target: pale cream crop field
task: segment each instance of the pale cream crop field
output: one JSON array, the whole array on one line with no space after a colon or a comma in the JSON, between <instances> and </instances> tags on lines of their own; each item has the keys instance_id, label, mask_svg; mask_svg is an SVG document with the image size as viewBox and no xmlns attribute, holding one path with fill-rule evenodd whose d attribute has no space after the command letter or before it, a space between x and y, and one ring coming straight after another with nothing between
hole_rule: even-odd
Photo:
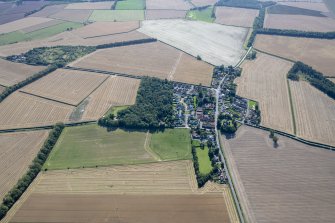
<instances>
[{"instance_id":1,"label":"pale cream crop field","mask_svg":"<svg viewBox=\"0 0 335 223\"><path fill-rule=\"evenodd\" d=\"M50 18L34 17L29 17L21 19L11 22L0 25L0 34L7 33L15 31L22 29L39 24L47 22L52 20L54 20Z\"/></svg>"},{"instance_id":2,"label":"pale cream crop field","mask_svg":"<svg viewBox=\"0 0 335 223\"><path fill-rule=\"evenodd\" d=\"M165 19L180 19L185 18L187 11L181 10L165 10L159 9L161 10L146 10L145 13L145 19L148 20Z\"/></svg>"},{"instance_id":3,"label":"pale cream crop field","mask_svg":"<svg viewBox=\"0 0 335 223\"><path fill-rule=\"evenodd\" d=\"M335 153L328 150L310 146L285 137L279 136L278 142L279 146L275 148L272 141L269 137L269 132L245 126L241 126L237 132L235 138L227 139L223 136L221 138L229 169L231 173L234 184L247 221L251 223L288 222L296 222L313 223L322 221L328 223L335 222L334 208L335 204L335 177L334 173L335 165Z\"/></svg>"},{"instance_id":4,"label":"pale cream crop field","mask_svg":"<svg viewBox=\"0 0 335 223\"><path fill-rule=\"evenodd\" d=\"M168 0L170 1L162 0L146 0L146 9L150 9L148 10L155 9L163 9L182 10L188 10L192 8L193 7L190 3L189 1L179 0Z\"/></svg>"},{"instance_id":5,"label":"pale cream crop field","mask_svg":"<svg viewBox=\"0 0 335 223\"><path fill-rule=\"evenodd\" d=\"M2 200L9 190L13 189L12 188L28 169L28 167L36 156L38 152L41 148L48 135L48 131L41 131L24 132L16 133L0 133L0 158L1 156L0 167L1 170L0 175L0 199Z\"/></svg>"},{"instance_id":6,"label":"pale cream crop field","mask_svg":"<svg viewBox=\"0 0 335 223\"><path fill-rule=\"evenodd\" d=\"M77 3L73 3L66 6L65 9L73 9L84 10L91 9L95 10L102 9L111 9L112 6L114 2L112 1L107 1L105 2L91 2Z\"/></svg>"},{"instance_id":7,"label":"pale cream crop field","mask_svg":"<svg viewBox=\"0 0 335 223\"><path fill-rule=\"evenodd\" d=\"M290 85L292 94L292 98L294 105L294 109L297 128L297 135L305 139L335 146L335 101L328 96L309 84L308 82L302 81L290 81Z\"/></svg>"},{"instance_id":8,"label":"pale cream crop field","mask_svg":"<svg viewBox=\"0 0 335 223\"><path fill-rule=\"evenodd\" d=\"M82 120L96 120L100 118L113 106L131 105L135 104L138 89L140 84L140 80L138 79L129 78L116 76L111 76L97 89L87 98L88 102L85 108L82 116Z\"/></svg>"},{"instance_id":9,"label":"pale cream crop field","mask_svg":"<svg viewBox=\"0 0 335 223\"><path fill-rule=\"evenodd\" d=\"M61 69L57 69L57 70L38 80L20 89L20 91L35 95L57 101L65 103L76 106L77 105L97 88L109 77L108 75L89 72Z\"/></svg>"},{"instance_id":10,"label":"pale cream crop field","mask_svg":"<svg viewBox=\"0 0 335 223\"><path fill-rule=\"evenodd\" d=\"M206 86L210 86L213 70L213 66L197 59L187 54L161 42L155 42L151 43L141 44L105 49L96 51L91 54L77 60L68 66L84 68L109 71L140 76L150 76L165 79L178 81L195 84L202 84Z\"/></svg>"},{"instance_id":11,"label":"pale cream crop field","mask_svg":"<svg viewBox=\"0 0 335 223\"><path fill-rule=\"evenodd\" d=\"M216 17L215 22L220 24L227 25L237 26L246 27L252 27L255 17L257 17L259 13L259 11L254 9L236 8L230 7L216 7L215 10L215 15Z\"/></svg>"},{"instance_id":12,"label":"pale cream crop field","mask_svg":"<svg viewBox=\"0 0 335 223\"><path fill-rule=\"evenodd\" d=\"M236 65L246 52L243 48L243 44L248 32L248 29L239 27L226 26L217 24L212 24L204 22L198 21L172 20L150 20L148 21L142 21L142 25L139 31L147 35L158 39L163 42L173 46L196 57L199 55L203 60L214 65Z\"/></svg>"},{"instance_id":13,"label":"pale cream crop field","mask_svg":"<svg viewBox=\"0 0 335 223\"><path fill-rule=\"evenodd\" d=\"M68 120L71 113L74 107L60 103L25 94L20 92L13 93L0 103L0 129L8 129L28 127L32 127L48 125L52 125L58 122L64 122Z\"/></svg>"},{"instance_id":14,"label":"pale cream crop field","mask_svg":"<svg viewBox=\"0 0 335 223\"><path fill-rule=\"evenodd\" d=\"M293 63L271 56L264 54L258 52L255 60L250 61L246 60L242 65L242 76L236 79L237 89L237 94L243 97L258 101L261 113L261 125L290 133L293 133L293 122L289 99L287 80L287 73L293 65Z\"/></svg>"},{"instance_id":15,"label":"pale cream crop field","mask_svg":"<svg viewBox=\"0 0 335 223\"><path fill-rule=\"evenodd\" d=\"M44 69L46 67L40 66L32 66L20 63L16 63L12 62L2 59L0 59L0 65L1 69L0 76L0 84L6 86L11 86L20 82L31 76L36 73Z\"/></svg>"},{"instance_id":16,"label":"pale cream crop field","mask_svg":"<svg viewBox=\"0 0 335 223\"><path fill-rule=\"evenodd\" d=\"M296 61L301 61L327 76L331 76L335 77L334 65L335 57L335 40L320 39L306 38L286 37L282 36L262 35L257 35L255 43L255 48L278 56L290 59Z\"/></svg>"}]
</instances>

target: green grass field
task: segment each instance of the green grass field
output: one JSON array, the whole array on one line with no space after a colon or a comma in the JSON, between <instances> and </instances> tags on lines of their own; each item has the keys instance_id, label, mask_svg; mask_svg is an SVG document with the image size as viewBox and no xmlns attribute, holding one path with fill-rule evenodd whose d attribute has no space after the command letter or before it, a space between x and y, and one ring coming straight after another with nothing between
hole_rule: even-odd
<instances>
[{"instance_id":1,"label":"green grass field","mask_svg":"<svg viewBox=\"0 0 335 223\"><path fill-rule=\"evenodd\" d=\"M257 102L250 100L248 100L248 105L249 109L251 109L255 110L257 103Z\"/></svg>"},{"instance_id":2,"label":"green grass field","mask_svg":"<svg viewBox=\"0 0 335 223\"><path fill-rule=\"evenodd\" d=\"M198 20L208 22L212 22L216 19L212 17L213 7L209 7L203 10L192 10L188 11L188 12L186 16L187 19L196 20Z\"/></svg>"},{"instance_id":3,"label":"green grass field","mask_svg":"<svg viewBox=\"0 0 335 223\"><path fill-rule=\"evenodd\" d=\"M119 129L109 132L106 129L94 124L75 127L68 127L64 129L59 139L44 166L44 168L51 169L61 169L86 167L105 166L119 164L133 164L155 162L155 159L143 148L146 140L146 133L134 131L129 132Z\"/></svg>"},{"instance_id":4,"label":"green grass field","mask_svg":"<svg viewBox=\"0 0 335 223\"><path fill-rule=\"evenodd\" d=\"M109 114L114 114L116 117L118 112L127 108L131 106L115 106L117 107L113 107L109 109L105 115L106 116L111 115Z\"/></svg>"},{"instance_id":5,"label":"green grass field","mask_svg":"<svg viewBox=\"0 0 335 223\"><path fill-rule=\"evenodd\" d=\"M160 132L152 134L150 145L151 150L157 154L162 160L169 160L188 159L192 159L190 134L188 129L167 129L163 132Z\"/></svg>"},{"instance_id":6,"label":"green grass field","mask_svg":"<svg viewBox=\"0 0 335 223\"><path fill-rule=\"evenodd\" d=\"M131 21L144 20L144 10L94 10L89 19L91 21Z\"/></svg>"},{"instance_id":7,"label":"green grass field","mask_svg":"<svg viewBox=\"0 0 335 223\"><path fill-rule=\"evenodd\" d=\"M28 33L24 33L20 31L17 31L0 35L0 45L4 45L13 43L18 42L33 40L46 38L57 34L65 31L68 29L75 29L80 27L84 25L80 23L69 22L65 22L49 27L45 28L35 31Z\"/></svg>"},{"instance_id":8,"label":"green grass field","mask_svg":"<svg viewBox=\"0 0 335 223\"><path fill-rule=\"evenodd\" d=\"M145 9L145 0L124 0L122 1L118 1L116 5L116 10L141 10Z\"/></svg>"},{"instance_id":9,"label":"green grass field","mask_svg":"<svg viewBox=\"0 0 335 223\"><path fill-rule=\"evenodd\" d=\"M209 174L212 170L211 162L209 156L208 157L208 152L209 150L207 146L205 146L204 149L199 148L201 147L196 148L197 157L198 157L199 166L199 170L201 174Z\"/></svg>"}]
</instances>

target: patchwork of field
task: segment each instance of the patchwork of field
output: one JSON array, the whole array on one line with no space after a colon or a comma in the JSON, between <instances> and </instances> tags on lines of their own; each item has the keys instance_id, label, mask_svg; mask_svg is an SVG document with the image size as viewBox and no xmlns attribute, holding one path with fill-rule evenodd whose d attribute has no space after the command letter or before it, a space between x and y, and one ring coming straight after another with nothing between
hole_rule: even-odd
<instances>
[{"instance_id":1,"label":"patchwork of field","mask_svg":"<svg viewBox=\"0 0 335 223\"><path fill-rule=\"evenodd\" d=\"M214 67L174 48L160 42L154 42L145 44L133 45L121 47L99 50L70 64L70 66L84 68L109 71L140 76L150 76L189 83L198 84L200 83L206 86L210 86L213 69Z\"/></svg>"},{"instance_id":2,"label":"patchwork of field","mask_svg":"<svg viewBox=\"0 0 335 223\"><path fill-rule=\"evenodd\" d=\"M93 11L94 10L78 10L66 9L58 12L49 16L51 18L63 20L67 21L78 22L83 23L87 21L91 15Z\"/></svg>"},{"instance_id":3,"label":"patchwork of field","mask_svg":"<svg viewBox=\"0 0 335 223\"><path fill-rule=\"evenodd\" d=\"M279 146L275 148L268 132L253 128L242 126L237 132L235 138L227 139L222 136L223 147L227 160L228 165L247 221L252 223L257 222L312 222L319 222L321 218L323 222L335 222L335 217L333 211L335 204L335 190L334 185L335 181L334 172L335 165L334 161L335 157L335 152L315 147L311 147L288 138L279 136L278 142Z\"/></svg>"},{"instance_id":4,"label":"patchwork of field","mask_svg":"<svg viewBox=\"0 0 335 223\"><path fill-rule=\"evenodd\" d=\"M96 120L102 117L112 106L132 105L135 103L138 87L139 89L140 79L127 78L125 77L111 76L96 90L86 99L88 101L85 107L82 112L81 119L84 120Z\"/></svg>"},{"instance_id":5,"label":"patchwork of field","mask_svg":"<svg viewBox=\"0 0 335 223\"><path fill-rule=\"evenodd\" d=\"M36 131L32 132L8 133L0 134L0 154L1 160L0 165L1 169L0 176L0 199L2 200L7 193L12 188L28 169L28 167L36 156L41 147L48 135L48 131Z\"/></svg>"},{"instance_id":6,"label":"patchwork of field","mask_svg":"<svg viewBox=\"0 0 335 223\"><path fill-rule=\"evenodd\" d=\"M292 63L275 57L260 53L257 53L257 59L250 61L245 61L242 65L242 76L236 79L237 89L237 94L243 97L258 101L261 112L261 125L290 133L293 133L293 123L288 91L287 78L287 74L293 64Z\"/></svg>"},{"instance_id":7,"label":"patchwork of field","mask_svg":"<svg viewBox=\"0 0 335 223\"><path fill-rule=\"evenodd\" d=\"M31 76L36 73L44 69L46 67L40 66L32 66L20 63L16 63L1 59L0 60L0 65L1 69L0 76L0 85L9 86L11 86L20 82Z\"/></svg>"},{"instance_id":8,"label":"patchwork of field","mask_svg":"<svg viewBox=\"0 0 335 223\"><path fill-rule=\"evenodd\" d=\"M89 19L91 21L135 21L144 20L144 10L94 10L92 14Z\"/></svg>"},{"instance_id":9,"label":"patchwork of field","mask_svg":"<svg viewBox=\"0 0 335 223\"><path fill-rule=\"evenodd\" d=\"M254 44L255 48L278 56L290 59L296 61L301 61L311 66L318 71L323 73L324 75L329 76L335 77L334 67L335 55L333 52L335 51L335 40L304 38L289 37L268 35L257 35L256 40Z\"/></svg>"},{"instance_id":10,"label":"patchwork of field","mask_svg":"<svg viewBox=\"0 0 335 223\"><path fill-rule=\"evenodd\" d=\"M188 53L196 57L199 55L203 60L214 65L236 65L246 51L243 48L243 44L248 32L248 29L239 27L226 26L217 24L210 24L205 22L195 21L173 20L159 20L153 21L143 21L142 26L139 31L147 35L151 36Z\"/></svg>"},{"instance_id":11,"label":"patchwork of field","mask_svg":"<svg viewBox=\"0 0 335 223\"><path fill-rule=\"evenodd\" d=\"M48 6L37 12L29 16L32 17L30 16L37 17L48 17L61 11L68 5L65 4L59 4L55 5L52 5Z\"/></svg>"},{"instance_id":12,"label":"patchwork of field","mask_svg":"<svg viewBox=\"0 0 335 223\"><path fill-rule=\"evenodd\" d=\"M92 10L105 9L111 9L111 8L114 3L113 1L106 1L104 2L92 2L74 3L70 4L65 7L65 9L72 9L85 10L94 9Z\"/></svg>"},{"instance_id":13,"label":"patchwork of field","mask_svg":"<svg viewBox=\"0 0 335 223\"><path fill-rule=\"evenodd\" d=\"M146 10L145 13L145 19L148 20L165 19L180 19L185 18L187 11L179 10Z\"/></svg>"},{"instance_id":14,"label":"patchwork of field","mask_svg":"<svg viewBox=\"0 0 335 223\"><path fill-rule=\"evenodd\" d=\"M295 15L273 14L266 14L264 22L264 28L282 29L295 30L305 31L326 32L330 32L335 31L335 19L330 18L326 17L319 17L300 15Z\"/></svg>"},{"instance_id":15,"label":"patchwork of field","mask_svg":"<svg viewBox=\"0 0 335 223\"><path fill-rule=\"evenodd\" d=\"M18 20L8 23L1 25L0 26L0 34L7 33L15 31L40 24L51 21L53 19L48 18L36 17L29 17L22 19Z\"/></svg>"},{"instance_id":16,"label":"patchwork of field","mask_svg":"<svg viewBox=\"0 0 335 223\"><path fill-rule=\"evenodd\" d=\"M252 9L239 8L227 7L216 7L215 10L215 15L216 17L215 22L220 24L227 25L237 26L246 27L252 27L255 17L257 17L259 13L258 10Z\"/></svg>"},{"instance_id":17,"label":"patchwork of field","mask_svg":"<svg viewBox=\"0 0 335 223\"><path fill-rule=\"evenodd\" d=\"M150 9L148 10L155 9L162 9L181 10L188 10L194 7L192 5L189 1L179 0L171 0L167 1L163 0L146 0L146 9Z\"/></svg>"},{"instance_id":18,"label":"patchwork of field","mask_svg":"<svg viewBox=\"0 0 335 223\"><path fill-rule=\"evenodd\" d=\"M297 135L305 139L335 146L335 104L334 100L329 97L312 86L308 82L302 81L290 81L290 85L292 94L292 99L294 104L294 108L297 127Z\"/></svg>"},{"instance_id":19,"label":"patchwork of field","mask_svg":"<svg viewBox=\"0 0 335 223\"><path fill-rule=\"evenodd\" d=\"M102 84L109 76L107 75L89 72L70 70L61 69L57 69L57 70L38 80L24 87L19 91L56 101L76 106Z\"/></svg>"},{"instance_id":20,"label":"patchwork of field","mask_svg":"<svg viewBox=\"0 0 335 223\"><path fill-rule=\"evenodd\" d=\"M0 104L0 129L8 129L30 127L43 126L48 125L52 125L58 122L63 122L68 120L71 113L74 107L70 106L64 104L29 95L19 92L15 92L9 96L3 101Z\"/></svg>"},{"instance_id":21,"label":"patchwork of field","mask_svg":"<svg viewBox=\"0 0 335 223\"><path fill-rule=\"evenodd\" d=\"M89 38L101 36L112 35L117 34L134 31L140 27L140 25L138 21L132 21L128 22L95 22L91 24L85 26L79 29L72 31L72 33L82 38Z\"/></svg>"},{"instance_id":22,"label":"patchwork of field","mask_svg":"<svg viewBox=\"0 0 335 223\"><path fill-rule=\"evenodd\" d=\"M26 27L28 28L21 29L22 32L27 33L33 32L38 30L46 28L52 26L62 23L64 23L64 21L58 20L52 20L42 23L32 26Z\"/></svg>"},{"instance_id":23,"label":"patchwork of field","mask_svg":"<svg viewBox=\"0 0 335 223\"><path fill-rule=\"evenodd\" d=\"M218 0L194 0L190 1L193 2L191 3L198 7L210 5L214 5L217 1L218 3Z\"/></svg>"}]
</instances>

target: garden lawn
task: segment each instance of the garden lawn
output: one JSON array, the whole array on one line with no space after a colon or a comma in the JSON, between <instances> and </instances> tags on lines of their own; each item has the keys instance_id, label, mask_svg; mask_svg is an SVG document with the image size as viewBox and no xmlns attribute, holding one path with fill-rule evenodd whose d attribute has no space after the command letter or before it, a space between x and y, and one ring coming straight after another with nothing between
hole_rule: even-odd
<instances>
[{"instance_id":1,"label":"garden lawn","mask_svg":"<svg viewBox=\"0 0 335 223\"><path fill-rule=\"evenodd\" d=\"M196 148L197 158L198 156L199 169L200 173L205 175L210 173L212 170L211 162L209 157L208 154L209 150L207 146L205 146L204 149L199 148L201 147Z\"/></svg>"}]
</instances>

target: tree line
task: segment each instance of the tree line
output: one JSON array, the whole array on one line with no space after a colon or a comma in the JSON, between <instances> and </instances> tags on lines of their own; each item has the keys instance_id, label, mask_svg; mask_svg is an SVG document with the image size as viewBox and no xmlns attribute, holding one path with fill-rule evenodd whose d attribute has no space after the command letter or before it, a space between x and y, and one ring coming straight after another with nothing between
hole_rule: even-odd
<instances>
[{"instance_id":1,"label":"tree line","mask_svg":"<svg viewBox=\"0 0 335 223\"><path fill-rule=\"evenodd\" d=\"M111 114L102 118L98 121L99 125L106 127L120 127L136 129L160 129L173 126L173 86L172 82L165 80L161 80L157 78L148 77L144 77L141 81L137 96L135 105L133 105L123 110L118 112L117 117Z\"/></svg>"},{"instance_id":2,"label":"tree line","mask_svg":"<svg viewBox=\"0 0 335 223\"><path fill-rule=\"evenodd\" d=\"M33 181L42 169L42 165L43 166L47 158L57 141L64 127L63 123L57 123L54 127L49 134L47 139L40 150L25 174L17 183L6 195L3 199L3 201L0 207L0 220L5 217L8 211L15 203L21 196Z\"/></svg>"},{"instance_id":3,"label":"tree line","mask_svg":"<svg viewBox=\"0 0 335 223\"><path fill-rule=\"evenodd\" d=\"M288 73L287 77L291 80L295 81L299 81L299 75L303 75L304 77L310 84L326 94L330 97L334 99L335 99L335 84L331 81L324 77L323 74L313 69L312 67L305 64L299 61L294 64L294 65L290 70Z\"/></svg>"}]
</instances>

